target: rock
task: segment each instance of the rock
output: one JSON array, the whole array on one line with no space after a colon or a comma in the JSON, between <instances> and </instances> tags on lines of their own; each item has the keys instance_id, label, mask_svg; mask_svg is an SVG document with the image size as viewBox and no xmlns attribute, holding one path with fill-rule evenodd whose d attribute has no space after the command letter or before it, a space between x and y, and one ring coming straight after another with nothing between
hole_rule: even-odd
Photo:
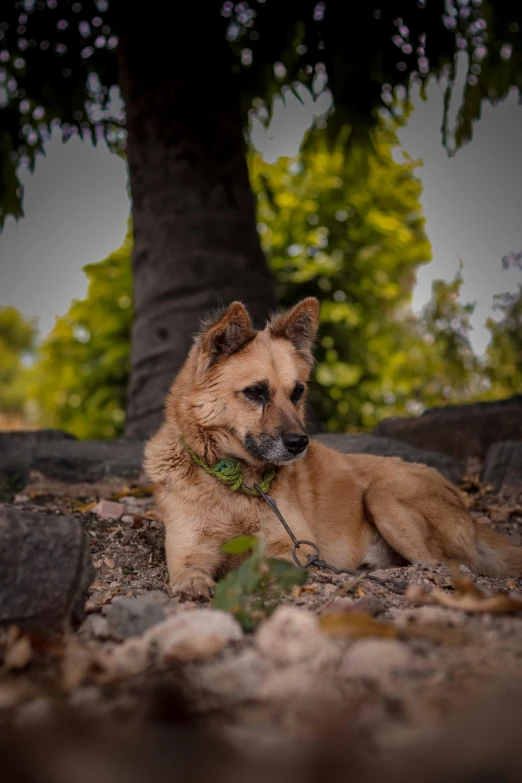
<instances>
[{"instance_id":1,"label":"rock","mask_svg":"<svg viewBox=\"0 0 522 783\"><path fill-rule=\"evenodd\" d=\"M117 639L143 635L149 629L165 620L166 616L163 606L156 598L144 595L132 598L122 597L117 597L112 600L111 604L103 608L108 627L109 635Z\"/></svg>"},{"instance_id":2,"label":"rock","mask_svg":"<svg viewBox=\"0 0 522 783\"><path fill-rule=\"evenodd\" d=\"M100 639L106 639L111 636L108 623L107 618L100 614L96 613L91 613L86 618L78 630L78 635L82 637Z\"/></svg>"},{"instance_id":3,"label":"rock","mask_svg":"<svg viewBox=\"0 0 522 783\"><path fill-rule=\"evenodd\" d=\"M293 664L312 658L321 652L328 643L322 634L317 617L310 612L293 607L281 606L259 627L255 637L255 645L265 658L275 663L282 664Z\"/></svg>"},{"instance_id":4,"label":"rock","mask_svg":"<svg viewBox=\"0 0 522 783\"><path fill-rule=\"evenodd\" d=\"M212 657L221 651L225 646L231 642L241 641L243 637L242 629L232 615L220 610L207 608L203 608L184 611L171 617L154 627L145 634L144 639L156 647L158 658L160 663L166 664L175 660L188 661L200 660Z\"/></svg>"},{"instance_id":5,"label":"rock","mask_svg":"<svg viewBox=\"0 0 522 783\"><path fill-rule=\"evenodd\" d=\"M198 669L193 676L195 687L200 688L207 694L218 698L221 709L225 705L230 707L255 698L267 669L267 664L255 650L244 650L238 656L230 657Z\"/></svg>"},{"instance_id":6,"label":"rock","mask_svg":"<svg viewBox=\"0 0 522 783\"><path fill-rule=\"evenodd\" d=\"M386 607L383 601L376 596L372 595L368 595L356 601L350 598L340 596L334 598L321 608L321 614L338 613L366 613L375 616L381 614L385 611Z\"/></svg>"},{"instance_id":7,"label":"rock","mask_svg":"<svg viewBox=\"0 0 522 783\"><path fill-rule=\"evenodd\" d=\"M493 486L496 491L516 502L522 493L522 441L511 440L493 444L489 450L483 468L481 478L483 484Z\"/></svg>"},{"instance_id":8,"label":"rock","mask_svg":"<svg viewBox=\"0 0 522 783\"><path fill-rule=\"evenodd\" d=\"M125 506L120 503L107 500L101 500L93 507L92 512L102 519L107 520L117 520L123 517L126 510Z\"/></svg>"},{"instance_id":9,"label":"rock","mask_svg":"<svg viewBox=\"0 0 522 783\"><path fill-rule=\"evenodd\" d=\"M422 450L399 440L363 434L343 434L331 433L314 436L314 439L328 447L345 454L371 454L379 456L392 456L399 457L408 462L425 464L436 469L448 480L455 484L459 483L465 472L464 464L444 454Z\"/></svg>"},{"instance_id":10,"label":"rock","mask_svg":"<svg viewBox=\"0 0 522 783\"><path fill-rule=\"evenodd\" d=\"M30 471L36 471L48 479L74 483L98 482L108 477L118 477L135 480L142 477L143 441L124 439L109 441L77 441L62 433L58 435L55 431L46 431L47 435L40 439L37 433L0 433L3 440L0 461L0 488L5 475L13 485L12 496L23 488L27 482ZM366 453L387 456L398 456L409 462L418 462L432 466L453 482L458 482L464 473L464 466L446 456L413 448L400 440L395 441L370 435L320 434L315 437L320 442L343 453Z\"/></svg>"},{"instance_id":11,"label":"rock","mask_svg":"<svg viewBox=\"0 0 522 783\"><path fill-rule=\"evenodd\" d=\"M354 642L344 654L341 665L342 675L354 679L384 680L398 670L410 668L412 664L413 654L405 643L391 639L365 639Z\"/></svg>"},{"instance_id":12,"label":"rock","mask_svg":"<svg viewBox=\"0 0 522 783\"><path fill-rule=\"evenodd\" d=\"M499 441L512 440L522 440L522 394L503 400L433 408L416 418L394 417L383 420L374 428L374 435L390 437L410 444L416 447L446 454L456 459L463 460L471 457L484 458L490 446Z\"/></svg>"},{"instance_id":13,"label":"rock","mask_svg":"<svg viewBox=\"0 0 522 783\"><path fill-rule=\"evenodd\" d=\"M90 554L88 540L79 521L72 517L23 512L10 505L1 505L0 510L0 625L17 625L26 629L43 633L60 632L71 621L75 623L83 620L86 590L94 579L95 573Z\"/></svg>"},{"instance_id":14,"label":"rock","mask_svg":"<svg viewBox=\"0 0 522 783\"><path fill-rule=\"evenodd\" d=\"M76 441L75 436L58 429L41 429L37 430L20 430L0 431L0 452L10 449L14 446L19 445L27 446L28 445L33 445L37 443L47 443L69 441Z\"/></svg>"},{"instance_id":15,"label":"rock","mask_svg":"<svg viewBox=\"0 0 522 783\"><path fill-rule=\"evenodd\" d=\"M131 638L126 640L121 644L114 648L112 652L109 656L103 663L105 678L107 682L136 675L141 673L146 670L150 663L151 650L150 645L142 638Z\"/></svg>"},{"instance_id":16,"label":"rock","mask_svg":"<svg viewBox=\"0 0 522 783\"><path fill-rule=\"evenodd\" d=\"M0 433L0 485L7 480L13 481L13 475L20 474L21 478L16 487L15 492L20 491L27 481L29 472L36 471L47 478L74 483L96 482L108 477L119 477L129 479L139 479L142 475L143 441L124 439L109 441L79 441L63 433L56 431L41 431L30 433L15 432Z\"/></svg>"}]
</instances>

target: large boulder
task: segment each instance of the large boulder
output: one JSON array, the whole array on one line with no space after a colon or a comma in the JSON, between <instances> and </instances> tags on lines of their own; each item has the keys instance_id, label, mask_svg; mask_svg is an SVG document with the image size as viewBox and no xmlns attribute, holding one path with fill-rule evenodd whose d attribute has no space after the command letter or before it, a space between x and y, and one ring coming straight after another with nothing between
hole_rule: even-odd
<instances>
[{"instance_id":1,"label":"large boulder","mask_svg":"<svg viewBox=\"0 0 522 783\"><path fill-rule=\"evenodd\" d=\"M0 490L2 486L2 480L14 476L17 482L16 491L23 485L30 471L37 471L47 478L73 483L78 482L94 482L109 477L123 478L128 480L137 479L142 475L143 441L122 439L111 441L81 441L58 435L50 438L48 430L39 440L37 433L19 440L19 433L0 433L0 446L4 447L0 455ZM463 464L442 454L419 449L397 440L362 434L326 434L322 433L313 438L342 453L364 453L385 456L396 456L410 462L419 462L436 468L449 480L457 484L464 472Z\"/></svg>"},{"instance_id":2,"label":"large boulder","mask_svg":"<svg viewBox=\"0 0 522 783\"><path fill-rule=\"evenodd\" d=\"M373 434L399 440L420 448L449 455L456 459L464 460L470 457L484 459L490 446L494 443L506 440L522 440L522 394L503 400L433 408L416 418L394 417L383 420L375 427Z\"/></svg>"},{"instance_id":3,"label":"large boulder","mask_svg":"<svg viewBox=\"0 0 522 783\"><path fill-rule=\"evenodd\" d=\"M71 623L80 622L84 615L84 602L87 589L92 582L95 574L86 535L79 520L72 517L40 514L22 511L10 505L0 505L0 625L14 625L33 631L44 633L60 632Z\"/></svg>"},{"instance_id":4,"label":"large boulder","mask_svg":"<svg viewBox=\"0 0 522 783\"><path fill-rule=\"evenodd\" d=\"M16 432L0 433L0 500L9 500L9 494L18 491L27 481L30 471L36 471L47 478L68 482L94 482L112 476L130 480L139 478L142 473L143 441L122 439L111 441L80 441L64 433L54 430L44 430L35 432Z\"/></svg>"},{"instance_id":5,"label":"large boulder","mask_svg":"<svg viewBox=\"0 0 522 783\"><path fill-rule=\"evenodd\" d=\"M483 484L492 486L505 499L516 503L522 500L522 441L503 441L492 445L487 454L481 477Z\"/></svg>"},{"instance_id":6,"label":"large boulder","mask_svg":"<svg viewBox=\"0 0 522 783\"><path fill-rule=\"evenodd\" d=\"M342 434L332 433L316 435L314 439L333 449L345 454L370 454L380 456L399 457L407 462L421 463L437 469L446 479L456 484L462 479L465 471L464 464L444 454L419 449L401 441L373 435L359 434Z\"/></svg>"}]
</instances>

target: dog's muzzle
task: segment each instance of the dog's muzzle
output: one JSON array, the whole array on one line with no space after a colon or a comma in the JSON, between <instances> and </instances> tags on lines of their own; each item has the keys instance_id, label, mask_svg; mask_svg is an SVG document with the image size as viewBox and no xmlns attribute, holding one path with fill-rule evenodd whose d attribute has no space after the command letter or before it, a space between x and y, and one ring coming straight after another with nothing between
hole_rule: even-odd
<instances>
[{"instance_id":1,"label":"dog's muzzle","mask_svg":"<svg viewBox=\"0 0 522 783\"><path fill-rule=\"evenodd\" d=\"M289 433L284 435L272 436L267 435L255 437L250 434L247 435L244 442L245 448L256 458L269 463L276 464L284 463L304 456L309 442L308 436L304 433Z\"/></svg>"}]
</instances>

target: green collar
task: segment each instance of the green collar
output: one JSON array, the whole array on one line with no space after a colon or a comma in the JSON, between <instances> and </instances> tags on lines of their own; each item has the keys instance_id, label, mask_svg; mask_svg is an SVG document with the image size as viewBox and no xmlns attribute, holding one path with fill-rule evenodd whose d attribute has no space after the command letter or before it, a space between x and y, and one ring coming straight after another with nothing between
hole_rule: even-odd
<instances>
[{"instance_id":1,"label":"green collar","mask_svg":"<svg viewBox=\"0 0 522 783\"><path fill-rule=\"evenodd\" d=\"M191 456L195 463L209 474L213 476L226 485L233 491L239 491L252 496L259 496L259 491L255 488L249 487L244 483L240 461L234 458L229 458L219 461L216 465L211 466L206 463L190 448L186 442L182 439L183 446ZM259 485L263 492L268 493L272 481L276 475L276 471L274 467L269 467L265 472L262 480Z\"/></svg>"}]
</instances>

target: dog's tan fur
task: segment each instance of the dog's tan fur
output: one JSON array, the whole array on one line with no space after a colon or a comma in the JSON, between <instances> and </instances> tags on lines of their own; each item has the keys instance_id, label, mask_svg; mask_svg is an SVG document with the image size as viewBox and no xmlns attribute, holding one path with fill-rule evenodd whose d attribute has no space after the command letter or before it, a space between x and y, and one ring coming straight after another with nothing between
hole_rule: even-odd
<instances>
[{"instance_id":1,"label":"dog's tan fur","mask_svg":"<svg viewBox=\"0 0 522 783\"><path fill-rule=\"evenodd\" d=\"M305 386L313 363L312 350L318 324L318 301L308 297L286 313L276 315L263 331L256 332L243 305L236 302L202 331L173 384L167 402L164 424L146 446L145 470L156 486L156 500L166 527L166 551L171 591L192 596L207 596L217 577L231 567L233 561L219 550L222 543L239 534L258 534L268 539L269 555L291 559L291 543L285 531L262 499L235 492L197 466L182 444L182 437L199 456L211 465L230 455L242 462L245 483L250 486L259 483L268 463L279 465L270 492L298 538L316 542L323 559L339 568L380 568L407 562L458 562L487 575L520 575L522 571L522 549L511 545L507 540L473 523L458 491L435 470L420 464L408 464L397 458L341 454L312 441L298 458L286 453L283 438L290 434L304 435L304 400L290 399L298 384ZM245 391L265 382L266 400L251 400Z\"/></svg>"}]
</instances>

